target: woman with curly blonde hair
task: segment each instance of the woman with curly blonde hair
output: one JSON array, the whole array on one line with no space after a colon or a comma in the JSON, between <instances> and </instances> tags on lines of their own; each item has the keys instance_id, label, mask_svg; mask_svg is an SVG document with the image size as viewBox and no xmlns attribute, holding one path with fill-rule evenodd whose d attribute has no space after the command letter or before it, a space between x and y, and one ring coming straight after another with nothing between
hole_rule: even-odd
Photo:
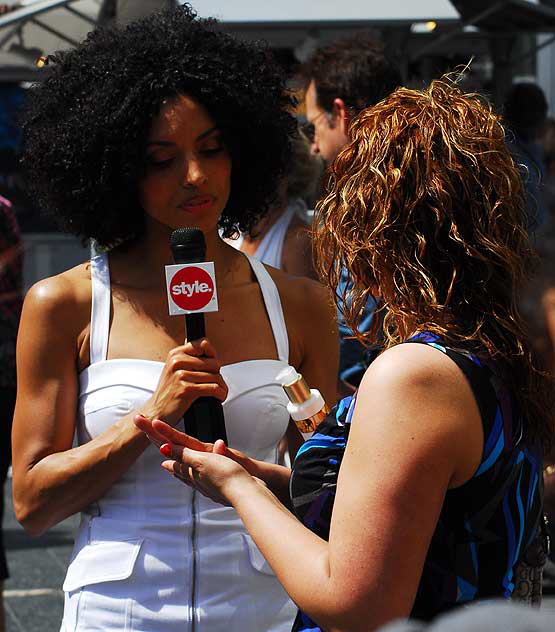
<instances>
[{"instance_id":1,"label":"woman with curly blonde hair","mask_svg":"<svg viewBox=\"0 0 555 632\"><path fill-rule=\"evenodd\" d=\"M271 491L276 481L253 462L217 443L214 447L198 444L155 421L151 429L172 442L172 458L162 466L205 494L233 505L278 577L300 609L294 630L369 631L399 616L428 620L461 604L483 598L510 598L515 590L515 570L537 532L542 510L542 449L548 446L553 430L547 380L534 368L524 324L517 308L519 289L534 261L527 235L525 206L520 176L507 149L501 121L477 95L466 95L446 81L435 81L426 91L399 89L379 104L362 112L350 127L350 142L333 163L326 193L318 208L317 266L332 289L344 265L355 281L347 317L354 326L368 294L381 297L387 347L368 369L356 394L341 401L299 451L291 474L282 469L282 478L290 477L292 505L299 521L282 507Z\"/></svg>"}]
</instances>

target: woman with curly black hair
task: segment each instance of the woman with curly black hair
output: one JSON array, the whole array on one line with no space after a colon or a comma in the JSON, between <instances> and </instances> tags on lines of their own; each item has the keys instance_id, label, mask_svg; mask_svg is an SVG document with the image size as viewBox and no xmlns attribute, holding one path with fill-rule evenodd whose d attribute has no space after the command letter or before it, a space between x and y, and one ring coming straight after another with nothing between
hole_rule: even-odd
<instances>
[{"instance_id":1,"label":"woman with curly black hair","mask_svg":"<svg viewBox=\"0 0 555 632\"><path fill-rule=\"evenodd\" d=\"M175 427L196 398L209 395L222 400L229 443L262 462L278 488L287 485L275 463L278 443L289 431L283 391L274 376L291 363L332 400L338 359L332 315L325 290L308 279L291 279L244 256L219 238L252 228L269 208L289 154L289 135L294 125L281 78L265 49L239 42L219 30L214 20L200 20L186 7L127 25L94 31L77 49L52 56L48 78L33 89L24 123L25 154L30 186L44 209L56 213L71 233L95 240L103 254L80 266L34 285L26 297L18 345L19 388L14 431L14 498L17 517L31 533L38 534L79 510L83 514L65 584L66 598L62 630L223 631L289 630L294 608L234 512L190 492L177 481L161 476L159 452L134 425L135 418L161 418ZM183 343L183 319L168 316L163 267L172 261L168 240L174 228L196 226L204 232L208 259L215 263L220 311L206 315L207 340ZM79 445L71 447L76 432Z\"/></svg>"}]
</instances>

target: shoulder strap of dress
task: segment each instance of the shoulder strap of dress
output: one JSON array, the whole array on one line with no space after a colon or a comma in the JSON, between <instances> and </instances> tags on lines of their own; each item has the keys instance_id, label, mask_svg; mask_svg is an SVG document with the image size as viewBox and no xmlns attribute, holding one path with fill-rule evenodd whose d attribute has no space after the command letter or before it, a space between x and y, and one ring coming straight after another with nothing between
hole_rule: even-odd
<instances>
[{"instance_id":1,"label":"shoulder strap of dress","mask_svg":"<svg viewBox=\"0 0 555 632\"><path fill-rule=\"evenodd\" d=\"M111 292L110 291L110 279L108 255L104 253L91 258L91 272L92 294L90 340L90 363L92 364L105 360L107 355L110 315Z\"/></svg>"},{"instance_id":2,"label":"shoulder strap of dress","mask_svg":"<svg viewBox=\"0 0 555 632\"><path fill-rule=\"evenodd\" d=\"M274 267L281 269L282 253L286 234L292 219L296 212L297 208L295 204L289 204L277 220L263 237L256 251L256 258Z\"/></svg>"},{"instance_id":3,"label":"shoulder strap of dress","mask_svg":"<svg viewBox=\"0 0 555 632\"><path fill-rule=\"evenodd\" d=\"M262 293L263 298L270 322L276 344L279 359L288 363L289 361L289 342L281 301L278 290L273 280L261 262L252 257L245 255L247 258L255 274Z\"/></svg>"}]
</instances>

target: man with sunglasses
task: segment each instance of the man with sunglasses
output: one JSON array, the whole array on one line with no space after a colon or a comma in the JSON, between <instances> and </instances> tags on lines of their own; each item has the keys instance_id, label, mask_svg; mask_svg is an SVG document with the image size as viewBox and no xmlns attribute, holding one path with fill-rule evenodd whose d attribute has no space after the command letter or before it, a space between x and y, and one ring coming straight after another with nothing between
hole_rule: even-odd
<instances>
[{"instance_id":1,"label":"man with sunglasses","mask_svg":"<svg viewBox=\"0 0 555 632\"><path fill-rule=\"evenodd\" d=\"M304 66L302 73L305 85L305 100L307 121L313 130L313 151L320 154L327 163L331 162L348 141L347 131L350 122L361 110L376 104L402 83L399 70L386 55L380 43L370 33L358 33L348 38L337 41L316 51Z\"/></svg>"},{"instance_id":2,"label":"man with sunglasses","mask_svg":"<svg viewBox=\"0 0 555 632\"><path fill-rule=\"evenodd\" d=\"M393 62L387 57L378 41L370 33L358 33L345 39L339 40L316 51L301 70L304 79L307 132L311 139L313 153L320 154L326 163L330 164L348 142L348 128L351 121L361 110L374 105L383 99L402 83L400 72ZM340 338L340 348L339 391L344 395L353 387L357 387L373 355L371 351L366 350L361 343L352 337L353 333L346 325L341 312L337 312ZM376 303L371 299L368 303L359 325L360 332L369 331ZM338 292L342 296L351 281L344 274Z\"/></svg>"}]
</instances>

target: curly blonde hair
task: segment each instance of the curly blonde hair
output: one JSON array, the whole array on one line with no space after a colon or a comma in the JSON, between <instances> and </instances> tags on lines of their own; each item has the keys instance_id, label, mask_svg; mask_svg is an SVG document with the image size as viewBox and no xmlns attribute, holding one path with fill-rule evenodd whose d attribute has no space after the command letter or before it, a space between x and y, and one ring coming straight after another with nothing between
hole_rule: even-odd
<instances>
[{"instance_id":1,"label":"curly blonde hair","mask_svg":"<svg viewBox=\"0 0 555 632\"><path fill-rule=\"evenodd\" d=\"M317 270L332 288L338 288L342 267L346 268L355 284L337 298L353 331L363 343L376 342L377 329L383 325L377 317L372 331L364 335L355 327L370 294L379 294L386 347L398 343L417 330L435 332L450 344L487 350L490 356L507 362L516 395L529 414L532 430L547 442L551 439L552 425L540 394L549 392L545 379L534 367L524 323L518 309L519 293L536 260L526 231L527 217L522 181L505 143L505 132L499 118L480 96L465 94L448 80L437 80L425 91L400 88L380 103L361 112L350 127L350 141L330 168L325 195L317 207L315 251Z\"/></svg>"}]
</instances>

